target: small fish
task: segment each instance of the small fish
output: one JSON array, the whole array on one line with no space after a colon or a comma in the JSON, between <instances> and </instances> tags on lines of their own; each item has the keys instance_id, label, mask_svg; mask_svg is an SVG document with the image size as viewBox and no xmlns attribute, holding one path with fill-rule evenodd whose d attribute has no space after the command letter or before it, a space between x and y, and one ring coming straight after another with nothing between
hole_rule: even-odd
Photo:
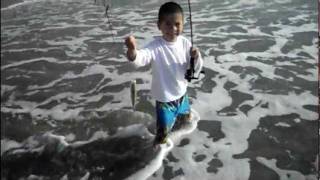
<instances>
[{"instance_id":1,"label":"small fish","mask_svg":"<svg viewBox=\"0 0 320 180\"><path fill-rule=\"evenodd\" d=\"M135 112L136 98L137 98L136 85L136 80L132 80L131 83L131 90L130 88L131 92L131 97L132 107Z\"/></svg>"}]
</instances>

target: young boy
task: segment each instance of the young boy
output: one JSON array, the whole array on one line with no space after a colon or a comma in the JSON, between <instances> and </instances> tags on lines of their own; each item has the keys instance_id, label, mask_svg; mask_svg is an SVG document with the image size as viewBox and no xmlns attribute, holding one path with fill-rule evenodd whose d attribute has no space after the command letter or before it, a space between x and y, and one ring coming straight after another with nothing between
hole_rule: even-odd
<instances>
[{"instance_id":1,"label":"young boy","mask_svg":"<svg viewBox=\"0 0 320 180\"><path fill-rule=\"evenodd\" d=\"M181 35L183 29L184 19L182 7L174 2L167 2L160 7L157 25L162 34L162 37L157 37L142 49L138 50L135 39L132 35L125 39L125 43L128 49L127 52L127 58L138 66L142 66L152 63L152 80L151 93L156 102L157 128L157 133L154 142L154 146L165 143L168 135L174 124L177 118L183 118L187 120L190 118L190 107L187 93L187 81L185 78L185 73L188 68L191 56L195 59L195 73L196 75L200 73L203 63L200 53L197 49L192 47L190 41Z\"/></svg>"}]
</instances>

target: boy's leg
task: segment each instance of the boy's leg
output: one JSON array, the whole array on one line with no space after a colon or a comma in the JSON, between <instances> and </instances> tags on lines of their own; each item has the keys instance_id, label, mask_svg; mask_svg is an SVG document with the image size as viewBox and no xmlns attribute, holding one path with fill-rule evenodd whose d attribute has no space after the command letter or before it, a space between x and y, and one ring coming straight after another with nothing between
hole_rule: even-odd
<instances>
[{"instance_id":1,"label":"boy's leg","mask_svg":"<svg viewBox=\"0 0 320 180\"><path fill-rule=\"evenodd\" d=\"M156 105L157 123L157 129L156 136L154 141L154 145L167 143L166 142L167 138L170 131L175 121L175 114L176 108L169 103L158 102L157 100Z\"/></svg>"},{"instance_id":2,"label":"boy's leg","mask_svg":"<svg viewBox=\"0 0 320 180\"><path fill-rule=\"evenodd\" d=\"M160 127L157 127L156 136L154 140L154 145L161 144L165 144L167 141L168 134L168 130L164 128Z\"/></svg>"},{"instance_id":3,"label":"boy's leg","mask_svg":"<svg viewBox=\"0 0 320 180\"><path fill-rule=\"evenodd\" d=\"M177 121L179 121L183 123L188 122L191 120L191 114L189 113L185 114L179 114L177 117Z\"/></svg>"}]
</instances>

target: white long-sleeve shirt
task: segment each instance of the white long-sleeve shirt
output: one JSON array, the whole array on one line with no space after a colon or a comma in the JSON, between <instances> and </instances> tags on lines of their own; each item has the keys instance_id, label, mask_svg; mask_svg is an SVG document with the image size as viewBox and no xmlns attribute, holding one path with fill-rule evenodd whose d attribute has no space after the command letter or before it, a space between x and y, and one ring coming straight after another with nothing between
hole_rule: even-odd
<instances>
[{"instance_id":1,"label":"white long-sleeve shirt","mask_svg":"<svg viewBox=\"0 0 320 180\"><path fill-rule=\"evenodd\" d=\"M133 62L138 66L144 66L151 63L152 67L152 78L151 93L154 99L161 102L168 102L179 99L186 93L187 89L187 80L185 79L185 75L186 71L189 67L190 61L190 51L191 45L190 41L186 38L180 35L175 42L169 42L161 37L154 37L156 38L142 49L137 50L136 58ZM195 70L195 75L198 76L201 70L203 65L203 61L200 52L197 61L196 59Z\"/></svg>"}]
</instances>

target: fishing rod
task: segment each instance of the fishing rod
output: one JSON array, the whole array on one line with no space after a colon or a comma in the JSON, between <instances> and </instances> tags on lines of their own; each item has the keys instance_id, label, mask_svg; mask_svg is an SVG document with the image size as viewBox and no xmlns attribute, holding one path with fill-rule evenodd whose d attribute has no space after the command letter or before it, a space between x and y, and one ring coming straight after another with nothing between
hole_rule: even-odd
<instances>
[{"instance_id":1,"label":"fishing rod","mask_svg":"<svg viewBox=\"0 0 320 180\"><path fill-rule=\"evenodd\" d=\"M199 77L195 77L195 61L194 57L191 57L190 60L190 65L185 74L185 79L189 80L187 81L190 82L191 82L192 79L199 79ZM191 43L191 49L193 46L193 33L192 18L191 5L190 0L188 0L189 17L190 27ZM205 74L203 73L206 73L202 70L202 71L199 72Z\"/></svg>"}]
</instances>

